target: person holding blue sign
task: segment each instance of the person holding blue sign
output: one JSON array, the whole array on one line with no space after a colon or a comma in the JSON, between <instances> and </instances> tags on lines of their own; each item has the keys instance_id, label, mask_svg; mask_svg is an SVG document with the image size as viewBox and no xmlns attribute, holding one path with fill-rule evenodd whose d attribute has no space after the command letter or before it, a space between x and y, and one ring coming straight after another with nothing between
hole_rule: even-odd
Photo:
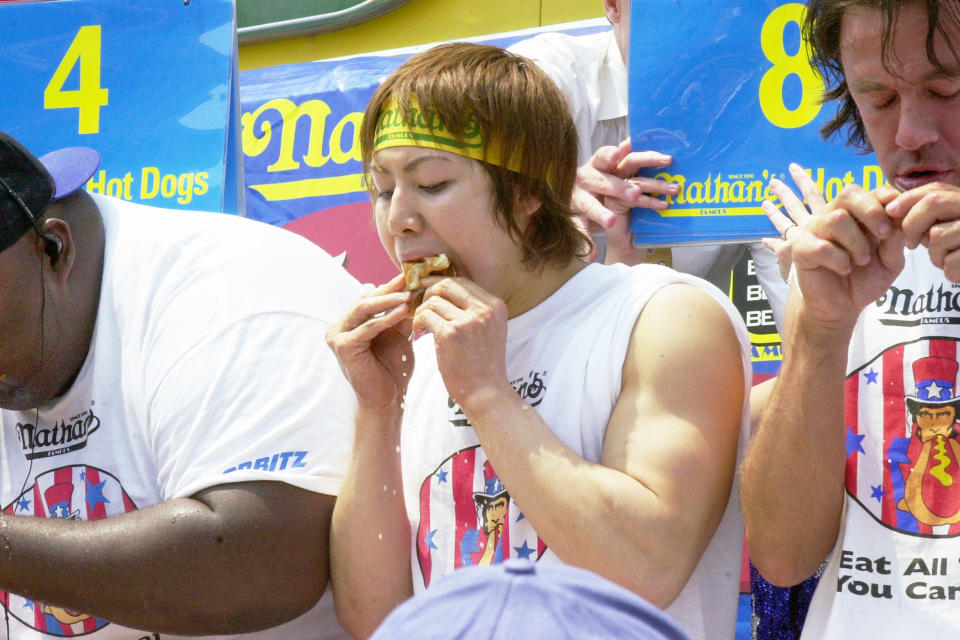
<instances>
[{"instance_id":1,"label":"person holding blue sign","mask_svg":"<svg viewBox=\"0 0 960 640\"><path fill-rule=\"evenodd\" d=\"M630 44L631 0L603 0L604 11L612 25L611 31L581 36L554 33L542 34L510 46L509 50L535 60L559 86L570 102L578 132L580 164L574 196L575 205L584 215L596 241L604 248L601 258L608 263L636 264L643 261L657 261L710 281L724 291L730 290L730 271L748 249L779 330L787 291L786 283L779 273L775 255L760 243L688 246L650 250L634 247L629 225L631 210L635 207L663 210L668 204L662 196L678 194L679 184L636 175L641 168L667 168L673 158L657 151L632 151L629 139L627 116L628 78L626 64Z\"/></svg>"},{"instance_id":2,"label":"person holding blue sign","mask_svg":"<svg viewBox=\"0 0 960 640\"><path fill-rule=\"evenodd\" d=\"M88 193L81 188L99 167L100 154L88 147L63 148L38 158L12 137L0 133L0 331L0 497L0 600L6 639L82 636L96 640L167 639L208 635L281 640L343 638L328 598L316 605L326 586L328 525L349 453L355 404L333 356L321 343L327 328L359 294L361 288L333 259L307 240L272 226L222 214L164 210Z\"/></svg>"},{"instance_id":3,"label":"person holding blue sign","mask_svg":"<svg viewBox=\"0 0 960 640\"><path fill-rule=\"evenodd\" d=\"M578 565L628 588L669 613L692 638L734 638L743 534L732 471L749 434L750 351L745 325L730 301L709 283L658 265L588 264L580 258L586 238L576 229L571 201L577 165L575 128L563 95L535 63L495 47L461 43L437 47L409 59L380 85L365 111L360 140L378 231L388 255L405 273L366 294L327 336L358 398L354 454L333 518L331 572L339 620L356 637L368 637L397 604L461 567L484 567L514 558ZM454 273L428 275L431 264ZM423 303L410 305L421 288Z\"/></svg>"},{"instance_id":4,"label":"person holding blue sign","mask_svg":"<svg viewBox=\"0 0 960 640\"><path fill-rule=\"evenodd\" d=\"M851 184L829 202L800 184L814 215L805 214L797 197L785 201L787 212L800 210L796 225L780 225L790 244L781 254L792 258L794 282L788 303L783 364L777 385L742 468L743 500L750 554L760 573L773 584L790 585L806 579L828 558L805 622L802 638L932 637L953 635L960 624L957 559L960 555L960 386L960 329L960 222L960 3L955 0L811 0L803 29L815 62L828 85L827 97L838 102L837 116L822 130L827 135L846 131L849 143L874 150L889 184L869 190Z\"/></svg>"}]
</instances>

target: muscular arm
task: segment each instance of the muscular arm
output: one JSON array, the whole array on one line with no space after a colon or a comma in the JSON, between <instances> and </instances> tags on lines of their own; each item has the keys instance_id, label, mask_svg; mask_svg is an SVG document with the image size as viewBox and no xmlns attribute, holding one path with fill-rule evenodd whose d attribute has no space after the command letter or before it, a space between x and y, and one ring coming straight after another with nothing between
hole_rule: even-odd
<instances>
[{"instance_id":1,"label":"muscular arm","mask_svg":"<svg viewBox=\"0 0 960 640\"><path fill-rule=\"evenodd\" d=\"M650 300L634 327L623 369L623 386L607 427L601 464L588 463L560 442L540 417L509 388L487 389L471 395L461 403L502 481L545 542L565 561L594 571L629 588L661 607L671 604L689 578L722 516L730 491L735 464L740 419L744 400L744 375L738 343L725 312L706 294L688 286L669 286ZM557 478L577 478L576 482L558 482Z\"/></svg>"},{"instance_id":2,"label":"muscular arm","mask_svg":"<svg viewBox=\"0 0 960 640\"><path fill-rule=\"evenodd\" d=\"M325 588L328 572L327 539L334 498L278 482L260 481L220 485L203 490L189 498L172 500L115 517L90 521L81 521L4 515L0 521L0 587L35 600L101 617L129 627L165 633L200 635L248 632L274 626L302 614L316 603Z\"/></svg>"}]
</instances>

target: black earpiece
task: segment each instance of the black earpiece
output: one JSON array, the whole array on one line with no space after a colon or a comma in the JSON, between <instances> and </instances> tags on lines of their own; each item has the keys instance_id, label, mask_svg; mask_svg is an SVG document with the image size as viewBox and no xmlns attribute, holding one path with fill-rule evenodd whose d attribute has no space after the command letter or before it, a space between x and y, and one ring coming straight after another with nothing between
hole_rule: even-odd
<instances>
[{"instance_id":1,"label":"black earpiece","mask_svg":"<svg viewBox=\"0 0 960 640\"><path fill-rule=\"evenodd\" d=\"M45 242L44 251L50 259L51 266L56 263L62 252L63 243L59 236L52 233L46 232L42 233L38 231L38 232Z\"/></svg>"}]
</instances>

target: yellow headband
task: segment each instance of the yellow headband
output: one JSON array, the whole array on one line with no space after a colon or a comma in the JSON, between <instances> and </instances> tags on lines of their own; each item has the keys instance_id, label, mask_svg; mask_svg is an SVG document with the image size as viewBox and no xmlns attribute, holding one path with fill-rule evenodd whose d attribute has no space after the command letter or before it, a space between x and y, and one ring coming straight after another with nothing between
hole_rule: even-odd
<instances>
[{"instance_id":1,"label":"yellow headband","mask_svg":"<svg viewBox=\"0 0 960 640\"><path fill-rule=\"evenodd\" d=\"M431 110L425 111L420 109L416 97L410 100L407 120L402 119L397 99L391 96L384 103L381 110L374 141L374 153L382 149L403 146L415 146L436 149L453 153L476 160L500 165L499 145L494 141L485 144L480 127L472 113L468 118L462 140L450 133L436 111ZM506 168L513 171L519 171L515 156Z\"/></svg>"}]
</instances>

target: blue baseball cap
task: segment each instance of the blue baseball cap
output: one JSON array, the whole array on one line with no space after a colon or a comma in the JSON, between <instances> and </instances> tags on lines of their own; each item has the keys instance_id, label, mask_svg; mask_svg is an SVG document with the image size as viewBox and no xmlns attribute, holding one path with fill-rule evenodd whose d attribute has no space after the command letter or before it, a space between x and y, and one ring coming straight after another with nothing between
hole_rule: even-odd
<instances>
[{"instance_id":1,"label":"blue baseball cap","mask_svg":"<svg viewBox=\"0 0 960 640\"><path fill-rule=\"evenodd\" d=\"M100 165L100 154L90 147L70 147L57 150L37 158L14 138L5 132L0 132L0 253L16 242L39 220L47 206L52 202L69 196L84 186Z\"/></svg>"},{"instance_id":2,"label":"blue baseball cap","mask_svg":"<svg viewBox=\"0 0 960 640\"><path fill-rule=\"evenodd\" d=\"M689 640L687 634L665 613L634 593L587 570L558 563L533 563L526 560L512 559L498 565L466 567L455 571L399 606L382 623L369 640L419 639L498 640L512 637L557 640Z\"/></svg>"}]
</instances>

